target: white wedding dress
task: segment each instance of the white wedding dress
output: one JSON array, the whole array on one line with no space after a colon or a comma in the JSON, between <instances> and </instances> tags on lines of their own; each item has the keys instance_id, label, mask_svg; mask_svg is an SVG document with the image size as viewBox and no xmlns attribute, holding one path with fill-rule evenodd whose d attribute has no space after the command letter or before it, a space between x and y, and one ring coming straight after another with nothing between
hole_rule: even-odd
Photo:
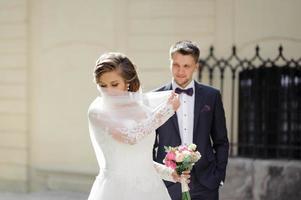
<instances>
[{"instance_id":1,"label":"white wedding dress","mask_svg":"<svg viewBox=\"0 0 301 200\"><path fill-rule=\"evenodd\" d=\"M152 152L155 135L155 130L174 114L174 112L171 105L167 103L167 92L161 99L165 100L159 105L151 107L146 105L141 99L133 98L129 100L124 98L115 102L115 98L98 97L90 106L88 113L90 135L100 169L92 188L88 200L170 200L168 192L161 178L172 181L171 175L172 170L160 164L153 162L152 157ZM152 101L151 97L148 101Z\"/></svg>"}]
</instances>

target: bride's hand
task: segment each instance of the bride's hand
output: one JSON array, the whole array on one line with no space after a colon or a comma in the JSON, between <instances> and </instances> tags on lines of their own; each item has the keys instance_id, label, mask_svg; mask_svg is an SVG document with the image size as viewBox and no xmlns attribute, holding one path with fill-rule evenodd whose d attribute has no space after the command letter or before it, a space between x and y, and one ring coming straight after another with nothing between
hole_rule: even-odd
<instances>
[{"instance_id":1,"label":"bride's hand","mask_svg":"<svg viewBox=\"0 0 301 200\"><path fill-rule=\"evenodd\" d=\"M179 108L180 104L180 103L179 99L178 94L177 94L174 92L172 92L168 100L168 103L172 105L174 111L175 111Z\"/></svg>"},{"instance_id":2,"label":"bride's hand","mask_svg":"<svg viewBox=\"0 0 301 200\"><path fill-rule=\"evenodd\" d=\"M190 171L185 171L181 174L183 175L178 175L178 174L175 170L171 175L174 181L179 182L181 182L181 179L183 179L188 183L190 183Z\"/></svg>"}]
</instances>

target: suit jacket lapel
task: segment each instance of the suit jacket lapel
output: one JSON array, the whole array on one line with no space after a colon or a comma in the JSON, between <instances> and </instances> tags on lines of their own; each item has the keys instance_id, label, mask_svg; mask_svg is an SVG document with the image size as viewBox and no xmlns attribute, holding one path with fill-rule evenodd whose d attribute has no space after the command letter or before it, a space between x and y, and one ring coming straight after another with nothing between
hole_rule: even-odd
<instances>
[{"instance_id":1,"label":"suit jacket lapel","mask_svg":"<svg viewBox=\"0 0 301 200\"><path fill-rule=\"evenodd\" d=\"M193 142L196 143L198 134L198 131L196 130L199 117L200 113L201 107L204 103L204 95L202 95L202 89L201 85L196 82L195 83L195 97L194 114L194 123L193 128Z\"/></svg>"}]
</instances>

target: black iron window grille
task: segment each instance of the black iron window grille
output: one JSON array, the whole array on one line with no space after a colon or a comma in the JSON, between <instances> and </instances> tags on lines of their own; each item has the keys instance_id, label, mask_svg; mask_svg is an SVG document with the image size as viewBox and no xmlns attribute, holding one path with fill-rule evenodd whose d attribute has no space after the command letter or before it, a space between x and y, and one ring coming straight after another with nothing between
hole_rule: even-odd
<instances>
[{"instance_id":1,"label":"black iron window grille","mask_svg":"<svg viewBox=\"0 0 301 200\"><path fill-rule=\"evenodd\" d=\"M225 106L230 144L230 156L237 156L259 158L301 159L301 58L295 59L288 59L283 56L283 47L279 46L279 54L273 59L268 58L264 59L260 54L260 49L257 45L255 49L255 55L249 59L245 58L241 59L237 54L235 45L232 49L232 54L227 58L217 58L214 54L214 48L211 46L209 54L206 58L200 60L199 80L219 88L223 97Z\"/></svg>"}]
</instances>

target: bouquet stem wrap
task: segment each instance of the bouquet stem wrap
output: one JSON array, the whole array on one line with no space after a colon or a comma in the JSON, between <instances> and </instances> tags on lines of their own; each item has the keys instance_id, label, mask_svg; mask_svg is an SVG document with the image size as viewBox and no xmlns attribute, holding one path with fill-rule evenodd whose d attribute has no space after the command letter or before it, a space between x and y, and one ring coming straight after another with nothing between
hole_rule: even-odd
<instances>
[{"instance_id":1,"label":"bouquet stem wrap","mask_svg":"<svg viewBox=\"0 0 301 200\"><path fill-rule=\"evenodd\" d=\"M189 187L188 184L185 179L181 179L181 184L182 192L188 192L189 191Z\"/></svg>"},{"instance_id":2,"label":"bouquet stem wrap","mask_svg":"<svg viewBox=\"0 0 301 200\"><path fill-rule=\"evenodd\" d=\"M182 195L182 200L191 200L190 194L189 192L189 188L188 184L185 179L181 179L181 183Z\"/></svg>"}]
</instances>

